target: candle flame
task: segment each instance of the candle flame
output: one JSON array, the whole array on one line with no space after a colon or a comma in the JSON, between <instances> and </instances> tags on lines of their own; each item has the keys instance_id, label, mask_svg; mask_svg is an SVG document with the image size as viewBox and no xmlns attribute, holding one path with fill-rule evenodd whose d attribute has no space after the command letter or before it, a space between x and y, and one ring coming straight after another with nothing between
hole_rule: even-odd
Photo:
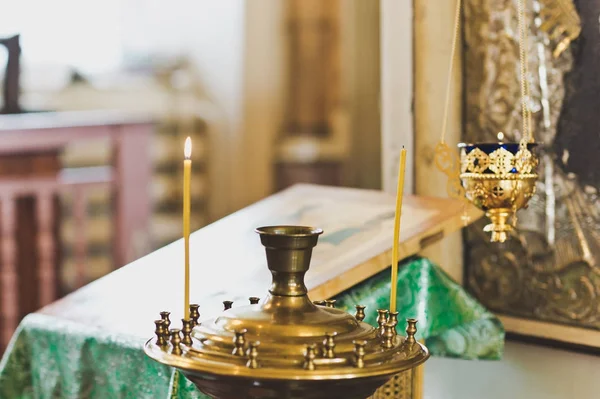
<instances>
[{"instance_id":1,"label":"candle flame","mask_svg":"<svg viewBox=\"0 0 600 399\"><path fill-rule=\"evenodd\" d=\"M504 136L503 132L499 132L497 135L498 142L499 141L503 141L504 137Z\"/></svg>"},{"instance_id":2,"label":"candle flame","mask_svg":"<svg viewBox=\"0 0 600 399\"><path fill-rule=\"evenodd\" d=\"M185 159L189 159L191 158L192 146L192 142L190 137L187 137L185 141L184 149L184 153Z\"/></svg>"}]
</instances>

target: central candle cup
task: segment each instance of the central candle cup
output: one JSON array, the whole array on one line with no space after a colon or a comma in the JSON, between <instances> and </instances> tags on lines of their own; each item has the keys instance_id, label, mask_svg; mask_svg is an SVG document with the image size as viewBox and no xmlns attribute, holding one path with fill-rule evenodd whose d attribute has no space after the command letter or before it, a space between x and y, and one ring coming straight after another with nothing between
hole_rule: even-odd
<instances>
[{"instance_id":1,"label":"central candle cup","mask_svg":"<svg viewBox=\"0 0 600 399\"><path fill-rule=\"evenodd\" d=\"M255 230L260 236L261 242L266 250L267 263L273 277L272 285L269 291L271 295L276 295L293 297L306 295L308 291L304 283L304 275L309 269L312 252L312 248L316 246L319 234L323 234L322 230L309 227L291 226L276 226L272 227L260 227Z\"/></svg>"}]
</instances>

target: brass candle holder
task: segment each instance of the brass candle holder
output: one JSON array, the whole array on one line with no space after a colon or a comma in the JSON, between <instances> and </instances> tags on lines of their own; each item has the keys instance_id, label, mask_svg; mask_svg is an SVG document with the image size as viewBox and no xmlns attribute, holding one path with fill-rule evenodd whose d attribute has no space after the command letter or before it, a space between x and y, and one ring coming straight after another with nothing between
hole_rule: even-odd
<instances>
[{"instance_id":1,"label":"brass candle holder","mask_svg":"<svg viewBox=\"0 0 600 399\"><path fill-rule=\"evenodd\" d=\"M303 278L309 267L312 250L323 230L308 227L290 226L275 226L256 229L266 250L268 267L272 274L272 284L266 297L259 301L254 296L250 300L251 304L237 307L227 303L227 309L217 318L197 323L189 333L189 321L184 322L184 336L180 338L180 330L167 330L165 321L157 321L156 336L145 344L145 353L155 360L178 369L204 393L218 399L250 398L257 399L281 399L285 398L328 399L334 398L365 399L398 373L416 367L428 359L429 353L426 347L415 340L416 320L408 319L405 337L396 333L397 315L381 312L381 328L375 328L362 321L365 308L359 304L356 317L336 308L334 301L312 302L308 297Z\"/></svg>"},{"instance_id":2,"label":"brass candle holder","mask_svg":"<svg viewBox=\"0 0 600 399\"><path fill-rule=\"evenodd\" d=\"M491 242L505 242L516 223L516 212L526 206L535 192L535 187L538 176L535 172L538 164L538 159L534 153L535 143L503 143L503 136L500 132L497 143L459 144L461 155L460 159L461 169L460 178L465 189L467 199L481 210L485 211L491 223L484 227L484 231L491 232Z\"/></svg>"}]
</instances>

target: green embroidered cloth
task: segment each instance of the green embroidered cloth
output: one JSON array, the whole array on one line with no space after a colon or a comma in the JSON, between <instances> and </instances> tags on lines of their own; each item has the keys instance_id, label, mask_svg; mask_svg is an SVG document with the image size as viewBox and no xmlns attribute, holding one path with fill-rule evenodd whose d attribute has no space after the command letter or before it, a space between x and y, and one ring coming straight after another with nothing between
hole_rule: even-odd
<instances>
[{"instance_id":1,"label":"green embroidered cloth","mask_svg":"<svg viewBox=\"0 0 600 399\"><path fill-rule=\"evenodd\" d=\"M146 357L142 349L143 341L136 337L120 335L116 336L96 328L41 314L31 314L22 321L0 363L0 399L73 399L78 398L110 399L114 398L133 399L203 399L208 397L201 393L181 374ZM458 357L470 359L500 359L503 349L504 331L500 322L435 265L423 258L413 258L399 265L398 310L402 317L416 317L419 321L419 337L425 340L433 355ZM336 306L352 311L355 304L367 305L367 322L375 324L376 309L389 307L389 270L377 275L336 297ZM154 332L148 331L148 338Z\"/></svg>"},{"instance_id":2,"label":"green embroidered cloth","mask_svg":"<svg viewBox=\"0 0 600 399\"><path fill-rule=\"evenodd\" d=\"M399 313L399 327L403 324L400 317L418 319L417 339L424 339L427 347L434 356L456 357L466 359L481 359L496 360L501 358L504 346L504 330L500 321L447 275L442 269L424 258L412 258L400 265L398 273L397 296L397 309ZM390 271L386 270L345 292L336 297L336 307L352 312L356 303L367 306L365 322L377 326L375 309L389 309Z\"/></svg>"}]
</instances>

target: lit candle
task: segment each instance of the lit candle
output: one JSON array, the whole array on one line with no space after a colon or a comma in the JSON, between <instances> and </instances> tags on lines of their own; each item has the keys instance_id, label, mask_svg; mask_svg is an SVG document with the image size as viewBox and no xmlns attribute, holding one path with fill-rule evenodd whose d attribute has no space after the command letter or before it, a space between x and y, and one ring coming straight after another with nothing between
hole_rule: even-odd
<instances>
[{"instance_id":1,"label":"lit candle","mask_svg":"<svg viewBox=\"0 0 600 399\"><path fill-rule=\"evenodd\" d=\"M192 145L191 138L187 137L184 147L184 153L183 188L183 230L185 258L185 269L184 308L184 318L189 321L190 313L189 305L190 301L189 288L190 284L189 251L190 223L190 192L191 170L191 157Z\"/></svg>"},{"instance_id":2,"label":"lit candle","mask_svg":"<svg viewBox=\"0 0 600 399\"><path fill-rule=\"evenodd\" d=\"M391 281L390 308L390 312L396 312L397 292L397 285L398 265L399 257L398 250L400 231L400 223L401 217L404 186L406 159L406 151L403 147L400 153L400 164L398 178L397 192L395 216L394 229L394 238L392 250Z\"/></svg>"}]
</instances>

